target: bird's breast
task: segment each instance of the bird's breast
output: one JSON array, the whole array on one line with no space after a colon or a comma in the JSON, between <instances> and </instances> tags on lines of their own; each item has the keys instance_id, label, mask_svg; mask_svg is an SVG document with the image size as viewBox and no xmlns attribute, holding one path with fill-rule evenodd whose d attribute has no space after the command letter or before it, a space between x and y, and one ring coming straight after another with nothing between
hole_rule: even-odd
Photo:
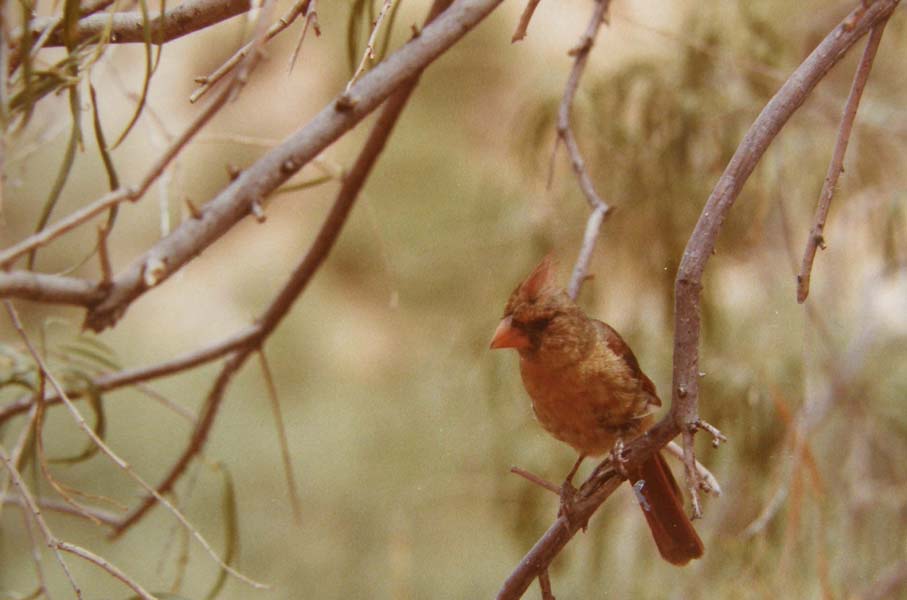
<instances>
[{"instance_id":1,"label":"bird's breast","mask_svg":"<svg viewBox=\"0 0 907 600\"><path fill-rule=\"evenodd\" d=\"M650 401L641 391L640 382L621 369L619 362L596 361L593 365L586 361L560 368L551 368L527 358L521 358L521 374L526 389L531 399L534 413L541 425L556 438L570 445L580 453L594 456L610 452L618 437L630 440L641 432L642 418L650 412Z\"/></svg>"}]
</instances>

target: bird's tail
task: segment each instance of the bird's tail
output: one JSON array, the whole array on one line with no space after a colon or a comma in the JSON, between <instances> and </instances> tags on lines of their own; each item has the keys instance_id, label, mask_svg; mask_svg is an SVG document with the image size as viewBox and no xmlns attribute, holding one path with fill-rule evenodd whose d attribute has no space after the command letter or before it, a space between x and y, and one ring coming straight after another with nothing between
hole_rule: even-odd
<instances>
[{"instance_id":1,"label":"bird's tail","mask_svg":"<svg viewBox=\"0 0 907 600\"><path fill-rule=\"evenodd\" d=\"M658 452L636 469L630 470L628 474L659 551L664 559L675 565L684 565L692 559L701 557L705 548L684 509L682 497L678 486L662 455Z\"/></svg>"}]
</instances>

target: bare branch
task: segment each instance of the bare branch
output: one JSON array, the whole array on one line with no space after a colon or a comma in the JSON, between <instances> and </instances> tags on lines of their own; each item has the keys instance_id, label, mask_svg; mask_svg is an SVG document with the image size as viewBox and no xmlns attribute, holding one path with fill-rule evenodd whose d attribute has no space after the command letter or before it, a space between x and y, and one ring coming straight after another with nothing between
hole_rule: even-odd
<instances>
[{"instance_id":1,"label":"bare branch","mask_svg":"<svg viewBox=\"0 0 907 600\"><path fill-rule=\"evenodd\" d=\"M261 335L261 326L251 325L223 339L178 357L152 366L136 368L99 376L92 380L91 385L100 392L105 392L146 381L179 373L223 356L251 343ZM35 404L35 394L28 394L0 408L0 424L10 418L27 410ZM59 394L50 394L45 399L46 406L50 406L62 402ZM82 392L74 391L68 395L71 400L82 396Z\"/></svg>"},{"instance_id":2,"label":"bare branch","mask_svg":"<svg viewBox=\"0 0 907 600\"><path fill-rule=\"evenodd\" d=\"M520 41L526 37L529 24L536 9L541 0L528 0L523 12L521 15L518 25L511 39L511 44Z\"/></svg>"},{"instance_id":3,"label":"bare branch","mask_svg":"<svg viewBox=\"0 0 907 600\"><path fill-rule=\"evenodd\" d=\"M695 456L692 440L698 422L699 372L698 348L700 331L700 302L701 282L706 263L713 252L720 228L744 184L773 139L818 83L852 46L876 24L887 18L898 4L898 0L878 0L864 9L862 5L856 9L830 33L788 79L763 110L745 136L707 201L685 250L675 281L675 335L671 418L683 428L689 491L697 501L699 483L695 468Z\"/></svg>"},{"instance_id":4,"label":"bare branch","mask_svg":"<svg viewBox=\"0 0 907 600\"><path fill-rule=\"evenodd\" d=\"M356 82L364 70L368 61L375 59L374 50L374 46L377 35L384 18L393 3L393 0L384 0L380 11L375 21L372 25L371 32L364 51L363 56L356 70L348 82L346 86L345 92L348 93L353 84Z\"/></svg>"},{"instance_id":5,"label":"bare branch","mask_svg":"<svg viewBox=\"0 0 907 600\"><path fill-rule=\"evenodd\" d=\"M22 499L24 504L41 531L46 543L50 547L79 600L83 598L81 590L75 581L68 566L58 548L58 540L51 531L43 517L40 510L13 462L2 445L0 445L0 461L4 464L12 479L13 483L19 491L19 495Z\"/></svg>"},{"instance_id":6,"label":"bare branch","mask_svg":"<svg viewBox=\"0 0 907 600\"><path fill-rule=\"evenodd\" d=\"M119 520L119 515L93 507L87 507L83 506L81 511L62 501L46 498L36 498L35 502L42 510L48 510L77 517L86 518L85 512L89 513L90 520L94 520L108 526L112 526ZM27 508L26 500L22 496L14 495L0 495L0 503L4 504L10 504Z\"/></svg>"},{"instance_id":7,"label":"bare branch","mask_svg":"<svg viewBox=\"0 0 907 600\"><path fill-rule=\"evenodd\" d=\"M235 53L217 69L209 75L200 77L195 80L201 86L190 95L189 102L194 103L226 75L234 69L250 51L255 43L255 39L246 44ZM296 0L289 11L269 28L265 36L265 42L269 41L287 28L302 14L306 12L312 0Z\"/></svg>"},{"instance_id":8,"label":"bare branch","mask_svg":"<svg viewBox=\"0 0 907 600\"><path fill-rule=\"evenodd\" d=\"M159 12L148 23L152 44L163 44L246 12L251 8L250 0L188 0L168 10L161 16ZM98 38L108 26L111 26L110 43L144 43L144 32L145 24L140 11L109 14L96 14L80 19L73 43L81 44ZM62 27L57 27L47 39L45 46L51 47L64 45ZM32 35L36 37L42 33L54 18L32 19ZM12 36L16 47L21 36L21 30L15 30Z\"/></svg>"},{"instance_id":9,"label":"bare branch","mask_svg":"<svg viewBox=\"0 0 907 600\"><path fill-rule=\"evenodd\" d=\"M253 351L259 348L287 313L328 256L365 181L382 150L419 79L421 68L401 83L387 102L356 161L345 177L336 199L319 232L302 261L296 267L287 282L258 321L258 336L235 352L226 362L207 397L197 426L185 450L153 493L145 497L137 507L119 523L114 532L115 536L121 535L143 516L165 494L169 492L180 478L192 460L203 448L227 387L235 374ZM435 0L428 17L430 22L449 6L449 0ZM486 12L475 16L478 22Z\"/></svg>"},{"instance_id":10,"label":"bare branch","mask_svg":"<svg viewBox=\"0 0 907 600\"><path fill-rule=\"evenodd\" d=\"M4 272L0 271L0 298L20 298L45 303L78 305L88 307L103 298L103 291L93 282L77 278L23 271Z\"/></svg>"},{"instance_id":11,"label":"bare branch","mask_svg":"<svg viewBox=\"0 0 907 600\"><path fill-rule=\"evenodd\" d=\"M140 585L110 562L82 547L66 542L58 541L56 546L60 549L80 557L96 565L123 583L135 592L137 595L145 600L156 600L156 597L149 593Z\"/></svg>"},{"instance_id":12,"label":"bare branch","mask_svg":"<svg viewBox=\"0 0 907 600\"><path fill-rule=\"evenodd\" d=\"M797 301L802 304L809 294L810 276L817 249L825 247L823 232L829 210L839 176L843 171L843 162L862 94L866 84L887 22L887 17L873 27L854 77L841 120L837 140L820 195L814 219L814 223L809 235L800 271L797 277Z\"/></svg>"},{"instance_id":13,"label":"bare branch","mask_svg":"<svg viewBox=\"0 0 907 600\"><path fill-rule=\"evenodd\" d=\"M201 219L188 219L115 278L106 298L90 309L86 317L85 326L98 332L114 324L134 300L150 288L145 270L155 266L155 276L150 282L156 285L167 278L211 244L248 213L252 202L264 198L315 157L326 147L370 113L405 81L413 76L443 53L493 10L502 0L461 0L420 32L418 36L363 76L347 93L343 94L324 109L309 123L248 168L215 198L201 209Z\"/></svg>"},{"instance_id":14,"label":"bare branch","mask_svg":"<svg viewBox=\"0 0 907 600\"><path fill-rule=\"evenodd\" d=\"M599 195L586 168L585 162L570 124L570 117L573 103L595 39L610 5L610 0L596 0L587 28L576 47L569 53L576 57L558 110L557 125L558 138L552 156L552 165L560 140L564 143L580 187L592 210L588 219L581 250L573 268L567 292L575 300L580 288L587 275L589 262L603 221L612 209Z\"/></svg>"}]
</instances>

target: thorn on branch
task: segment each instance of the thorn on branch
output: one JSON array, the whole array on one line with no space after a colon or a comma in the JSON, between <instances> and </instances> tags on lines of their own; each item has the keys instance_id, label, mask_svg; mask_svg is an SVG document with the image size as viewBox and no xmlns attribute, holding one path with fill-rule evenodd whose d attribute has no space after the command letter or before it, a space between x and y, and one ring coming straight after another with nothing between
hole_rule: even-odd
<instances>
[{"instance_id":1,"label":"thorn on branch","mask_svg":"<svg viewBox=\"0 0 907 600\"><path fill-rule=\"evenodd\" d=\"M230 181L235 181L239 177L242 172L242 169L232 164L228 164L226 167L226 171Z\"/></svg>"},{"instance_id":2,"label":"thorn on branch","mask_svg":"<svg viewBox=\"0 0 907 600\"><path fill-rule=\"evenodd\" d=\"M347 112L351 110L355 107L358 102L356 99L351 96L348 92L344 92L339 96L335 102L335 109L339 112Z\"/></svg>"},{"instance_id":3,"label":"thorn on branch","mask_svg":"<svg viewBox=\"0 0 907 600\"><path fill-rule=\"evenodd\" d=\"M150 288L155 286L166 276L166 265L164 261L156 257L151 257L146 261L143 272L143 280L146 286Z\"/></svg>"},{"instance_id":4,"label":"thorn on branch","mask_svg":"<svg viewBox=\"0 0 907 600\"><path fill-rule=\"evenodd\" d=\"M187 208L192 219L200 220L203 215L201 211L192 201L187 195L184 199Z\"/></svg>"},{"instance_id":5,"label":"thorn on branch","mask_svg":"<svg viewBox=\"0 0 907 600\"><path fill-rule=\"evenodd\" d=\"M250 206L250 210L253 215L258 223L263 223L267 220L267 216L260 201L258 200L253 200Z\"/></svg>"}]
</instances>

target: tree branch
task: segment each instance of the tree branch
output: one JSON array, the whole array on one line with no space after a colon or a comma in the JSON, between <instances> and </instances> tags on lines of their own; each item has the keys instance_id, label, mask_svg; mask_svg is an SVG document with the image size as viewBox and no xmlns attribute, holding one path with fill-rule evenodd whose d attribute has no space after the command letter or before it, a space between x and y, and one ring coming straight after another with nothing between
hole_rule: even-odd
<instances>
[{"instance_id":1,"label":"tree branch","mask_svg":"<svg viewBox=\"0 0 907 600\"><path fill-rule=\"evenodd\" d=\"M387 102L356 161L344 179L343 184L327 217L306 255L294 270L287 282L258 321L259 334L231 356L222 369L205 402L202 415L186 449L157 488L157 495L147 495L137 507L115 527L113 536L119 536L135 523L156 503L159 496L169 492L204 445L227 387L233 376L255 350L259 348L288 312L328 256L370 172L382 150L419 79L422 69L418 69L408 79L403 81ZM432 20L450 4L449 0L435 0L427 20Z\"/></svg>"},{"instance_id":2,"label":"tree branch","mask_svg":"<svg viewBox=\"0 0 907 600\"><path fill-rule=\"evenodd\" d=\"M100 300L105 293L93 282L77 278L23 271L5 272L0 271L0 298L18 298L47 303L58 304L73 304L87 307Z\"/></svg>"},{"instance_id":3,"label":"tree branch","mask_svg":"<svg viewBox=\"0 0 907 600\"><path fill-rule=\"evenodd\" d=\"M85 326L95 331L100 331L114 324L133 301L150 288L160 283L215 241L247 214L253 202L263 199L311 160L330 144L360 121L406 81L442 54L493 10L502 0L459 0L406 45L367 73L346 93L335 99L305 126L242 172L239 177L200 210L200 218L186 220L168 236L164 238L115 278L106 297L90 309L85 320Z\"/></svg>"},{"instance_id":4,"label":"tree branch","mask_svg":"<svg viewBox=\"0 0 907 600\"><path fill-rule=\"evenodd\" d=\"M153 44L163 44L246 12L251 8L251 0L187 0L161 14L152 17L148 24ZM76 45L96 40L108 26L111 26L109 43L144 43L144 34L145 24L141 12L118 12L111 14L94 14L80 19L73 39ZM49 17L31 20L32 36L37 37L49 26L53 26L55 17ZM59 23L45 42L45 47L64 46L62 23ZM22 34L20 29L13 32L14 48L18 48L18 42Z\"/></svg>"},{"instance_id":5,"label":"tree branch","mask_svg":"<svg viewBox=\"0 0 907 600\"><path fill-rule=\"evenodd\" d=\"M797 301L802 304L809 294L810 276L817 249L825 246L823 232L831 202L839 176L843 171L843 162L860 101L887 22L886 17L873 27L854 77L841 120L837 140L820 195L814 219L814 223L808 238L800 272L797 276Z\"/></svg>"},{"instance_id":6,"label":"tree branch","mask_svg":"<svg viewBox=\"0 0 907 600\"><path fill-rule=\"evenodd\" d=\"M602 222L609 215L611 208L598 194L586 167L585 162L570 124L572 106L594 42L608 11L610 0L597 0L585 32L576 47L569 52L576 57L558 110L557 123L558 140L555 145L554 153L556 153L559 142L563 140L580 187L592 210L588 220L580 252L573 268L567 292L574 300L578 295L580 287L588 272L588 266Z\"/></svg>"},{"instance_id":7,"label":"tree branch","mask_svg":"<svg viewBox=\"0 0 907 600\"><path fill-rule=\"evenodd\" d=\"M706 203L684 252L675 281L675 339L673 359L672 417L682 429L688 487L694 499L694 516L697 516L699 479L694 468L695 460L693 437L698 426L699 368L700 304L701 282L706 263L713 252L720 228L747 179L772 141L818 83L849 49L875 25L887 18L898 4L898 0L879 0L865 8L861 4L832 31L794 72L764 108L743 139Z\"/></svg>"}]
</instances>

